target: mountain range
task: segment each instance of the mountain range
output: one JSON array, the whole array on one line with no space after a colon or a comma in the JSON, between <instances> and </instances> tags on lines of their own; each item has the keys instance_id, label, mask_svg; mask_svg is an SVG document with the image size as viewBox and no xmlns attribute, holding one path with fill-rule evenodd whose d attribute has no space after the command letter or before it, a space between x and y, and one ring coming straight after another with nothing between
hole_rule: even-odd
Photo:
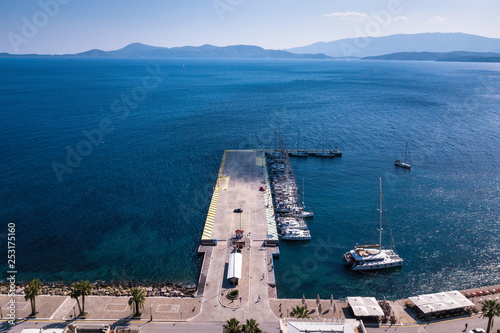
<instances>
[{"instance_id":1,"label":"mountain range","mask_svg":"<svg viewBox=\"0 0 500 333\"><path fill-rule=\"evenodd\" d=\"M370 57L384 56L376 59L385 60L422 60L445 61L498 61L500 50L500 39L460 33L423 33L419 34L402 34L379 37L365 37L344 39L328 42L321 42L285 50L275 50L249 45L235 45L220 47L211 45L174 47L172 48L152 46L139 43L133 43L115 51L106 51L95 49L80 53L73 54L51 55L27 54L21 55L4 53L0 53L0 57L60 57L83 58L122 58L126 57L159 58L269 58L294 59L322 59L355 57L353 58L375 59Z\"/></svg>"},{"instance_id":2,"label":"mountain range","mask_svg":"<svg viewBox=\"0 0 500 333\"><path fill-rule=\"evenodd\" d=\"M198 47L191 46L177 47L172 48L151 46L140 43L132 43L120 49L112 51L106 51L95 49L80 53L74 54L50 55L43 55L33 54L19 55L4 53L0 53L0 57L60 57L83 58L119 58L132 57L155 58L170 58L174 57L179 58L281 58L286 59L290 58L311 59L324 59L331 58L323 54L309 54L305 53L297 54L282 50L271 50L249 45L236 45L221 47L206 44Z\"/></svg>"},{"instance_id":3,"label":"mountain range","mask_svg":"<svg viewBox=\"0 0 500 333\"><path fill-rule=\"evenodd\" d=\"M452 52L457 51L480 52L491 52L500 53L500 39L461 33L421 33L419 34L401 34L379 37L364 37L344 39L328 42L320 42L305 46L293 48L286 50L295 53L322 53L331 57L357 57L359 58L405 52Z\"/></svg>"},{"instance_id":4,"label":"mountain range","mask_svg":"<svg viewBox=\"0 0 500 333\"><path fill-rule=\"evenodd\" d=\"M429 61L465 62L500 62L500 53L486 52L474 52L457 51L453 52L403 52L377 56L364 57L363 60L406 60Z\"/></svg>"}]
</instances>

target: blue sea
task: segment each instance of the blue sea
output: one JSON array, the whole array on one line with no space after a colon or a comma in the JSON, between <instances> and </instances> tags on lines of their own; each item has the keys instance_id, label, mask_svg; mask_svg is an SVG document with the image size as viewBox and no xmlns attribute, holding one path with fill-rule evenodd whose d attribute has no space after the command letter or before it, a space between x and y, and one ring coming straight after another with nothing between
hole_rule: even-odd
<instances>
[{"instance_id":1,"label":"blue sea","mask_svg":"<svg viewBox=\"0 0 500 333\"><path fill-rule=\"evenodd\" d=\"M0 210L3 268L7 271L7 224L16 225L16 268L18 281L39 278L45 281L169 281L196 284L201 264L197 250L224 149L247 149L273 147L277 130L282 133L288 146L295 146L299 131L301 147L317 148L323 138L330 147L338 146L344 153L342 159L291 159L298 183L305 183L305 204L316 212L309 224L313 239L308 243L281 243L281 256L275 263L278 297L331 297L366 295L391 298L500 283L500 64L384 61L295 60L118 59L0 59ZM353 272L343 267L342 254L358 243L377 242L378 178L382 178L386 208L398 253L406 260L403 269L365 273ZM408 141L413 165L412 171L394 168L393 161L403 156Z\"/></svg>"}]
</instances>

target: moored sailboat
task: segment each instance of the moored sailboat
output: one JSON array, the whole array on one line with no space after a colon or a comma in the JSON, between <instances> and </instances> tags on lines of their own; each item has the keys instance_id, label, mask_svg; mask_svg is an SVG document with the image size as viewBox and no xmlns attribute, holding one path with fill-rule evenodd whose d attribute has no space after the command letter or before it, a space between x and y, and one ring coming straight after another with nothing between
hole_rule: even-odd
<instances>
[{"instance_id":1,"label":"moored sailboat","mask_svg":"<svg viewBox=\"0 0 500 333\"><path fill-rule=\"evenodd\" d=\"M383 198L382 193L382 185L381 178L379 178L380 185L379 196L380 194L379 215L379 244L359 245L355 246L355 249L344 254L343 258L347 263L351 265L351 270L375 270L387 268L400 267L403 263L403 259L395 252L392 239L392 233L390 233L391 237L390 236L391 242L390 247L385 249L382 246L382 233L383 229L382 226L382 202Z\"/></svg>"},{"instance_id":2,"label":"moored sailboat","mask_svg":"<svg viewBox=\"0 0 500 333\"><path fill-rule=\"evenodd\" d=\"M405 154L405 155L403 160L399 160L399 159L395 161L395 166L408 169L411 169L412 165L411 164L410 154L408 148L408 143L406 143Z\"/></svg>"},{"instance_id":3,"label":"moored sailboat","mask_svg":"<svg viewBox=\"0 0 500 333\"><path fill-rule=\"evenodd\" d=\"M300 132L298 132L297 143L297 150L295 151L291 151L289 152L289 156L294 157L307 157L310 155L306 152L308 151L302 150L300 148Z\"/></svg>"}]
</instances>

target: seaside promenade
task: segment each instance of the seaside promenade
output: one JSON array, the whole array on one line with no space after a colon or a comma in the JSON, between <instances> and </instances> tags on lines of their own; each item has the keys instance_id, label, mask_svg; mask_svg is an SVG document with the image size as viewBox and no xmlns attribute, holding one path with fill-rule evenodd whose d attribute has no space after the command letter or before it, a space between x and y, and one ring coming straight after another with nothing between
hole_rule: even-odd
<instances>
[{"instance_id":1,"label":"seaside promenade","mask_svg":"<svg viewBox=\"0 0 500 333\"><path fill-rule=\"evenodd\" d=\"M242 323L251 318L255 319L265 332L279 332L287 319L292 319L290 314L293 307L303 305L302 299L278 299L276 295L273 255L280 253L277 246L267 246L266 241L275 239L275 231L269 222L269 205L264 152L257 150L228 150L224 154L202 238L199 252L204 254L198 289L194 297L147 297L141 318L132 318L132 310L128 304L129 296L86 296L85 303L86 319L75 320L78 310L76 301L68 296L37 296L38 318L26 319L30 312L30 303L21 295L15 297L17 324L12 327L6 320L10 298L8 295L0 295L0 305L3 320L0 324L0 332L21 332L23 328L62 328L72 323L104 323L114 327L139 328L144 332L222 332L222 326L229 318L236 318ZM464 332L465 324L470 328L485 327L487 321L478 314L428 323L422 322L405 306L407 299L389 301L397 318L397 325L366 325L367 332ZM318 304L317 299L305 299L312 320L342 321L347 318L353 320L348 304L342 300L321 299ZM227 277L230 253L234 250L235 230L244 230L243 238L241 276L237 286L231 285ZM240 293L234 301L227 298L228 292L236 289ZM483 297L475 297L471 299L479 309ZM494 329L500 328L498 319ZM260 187L265 187L266 191L260 191ZM470 291L489 288L478 288ZM234 211L241 208L241 212Z\"/></svg>"}]
</instances>

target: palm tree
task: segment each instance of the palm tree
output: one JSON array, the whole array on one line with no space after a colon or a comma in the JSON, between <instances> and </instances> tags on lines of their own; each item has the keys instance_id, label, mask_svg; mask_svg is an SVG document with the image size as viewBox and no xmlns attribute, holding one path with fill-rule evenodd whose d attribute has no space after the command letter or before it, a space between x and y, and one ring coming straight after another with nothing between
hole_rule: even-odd
<instances>
[{"instance_id":1,"label":"palm tree","mask_svg":"<svg viewBox=\"0 0 500 333\"><path fill-rule=\"evenodd\" d=\"M131 296L128 302L129 306L133 307L134 305L135 309L134 317L139 317L140 315L139 309L144 308L144 307L146 300L146 293L144 289L139 287L135 287L131 289Z\"/></svg>"},{"instance_id":2,"label":"palm tree","mask_svg":"<svg viewBox=\"0 0 500 333\"><path fill-rule=\"evenodd\" d=\"M29 282L24 291L25 293L25 297L24 295L25 300L30 300L32 313L31 311L31 316L35 316L36 314L36 306L35 299L40 293L42 286L42 282L38 279L33 279L33 280Z\"/></svg>"},{"instance_id":3,"label":"palm tree","mask_svg":"<svg viewBox=\"0 0 500 333\"><path fill-rule=\"evenodd\" d=\"M78 282L76 282L72 284L72 289L69 294L69 295L72 299L76 299L80 315L82 312L82 310L80 305L79 298L81 295L80 287L80 283Z\"/></svg>"},{"instance_id":4,"label":"palm tree","mask_svg":"<svg viewBox=\"0 0 500 333\"><path fill-rule=\"evenodd\" d=\"M88 281L81 281L79 284L79 288L80 294L82 298L82 303L81 314L84 315L85 313L85 296L90 295L93 288L91 283L87 280Z\"/></svg>"},{"instance_id":5,"label":"palm tree","mask_svg":"<svg viewBox=\"0 0 500 333\"><path fill-rule=\"evenodd\" d=\"M498 303L494 300L486 300L482 302L482 312L483 312L482 316L484 317L488 317L488 320L487 329L486 333L490 333L494 323L494 317L496 316L500 316L500 303Z\"/></svg>"},{"instance_id":6,"label":"palm tree","mask_svg":"<svg viewBox=\"0 0 500 333\"><path fill-rule=\"evenodd\" d=\"M224 326L223 324L223 328L226 333L242 333L242 327L239 322L236 318L232 318L228 320Z\"/></svg>"},{"instance_id":7,"label":"palm tree","mask_svg":"<svg viewBox=\"0 0 500 333\"><path fill-rule=\"evenodd\" d=\"M246 322L246 324L242 325L242 331L245 333L262 333L263 331L259 328L259 324L253 319L247 319Z\"/></svg>"},{"instance_id":8,"label":"palm tree","mask_svg":"<svg viewBox=\"0 0 500 333\"><path fill-rule=\"evenodd\" d=\"M299 318L309 318L308 310L307 310L305 306L297 306L294 308L292 308L291 316L293 316Z\"/></svg>"}]
</instances>

